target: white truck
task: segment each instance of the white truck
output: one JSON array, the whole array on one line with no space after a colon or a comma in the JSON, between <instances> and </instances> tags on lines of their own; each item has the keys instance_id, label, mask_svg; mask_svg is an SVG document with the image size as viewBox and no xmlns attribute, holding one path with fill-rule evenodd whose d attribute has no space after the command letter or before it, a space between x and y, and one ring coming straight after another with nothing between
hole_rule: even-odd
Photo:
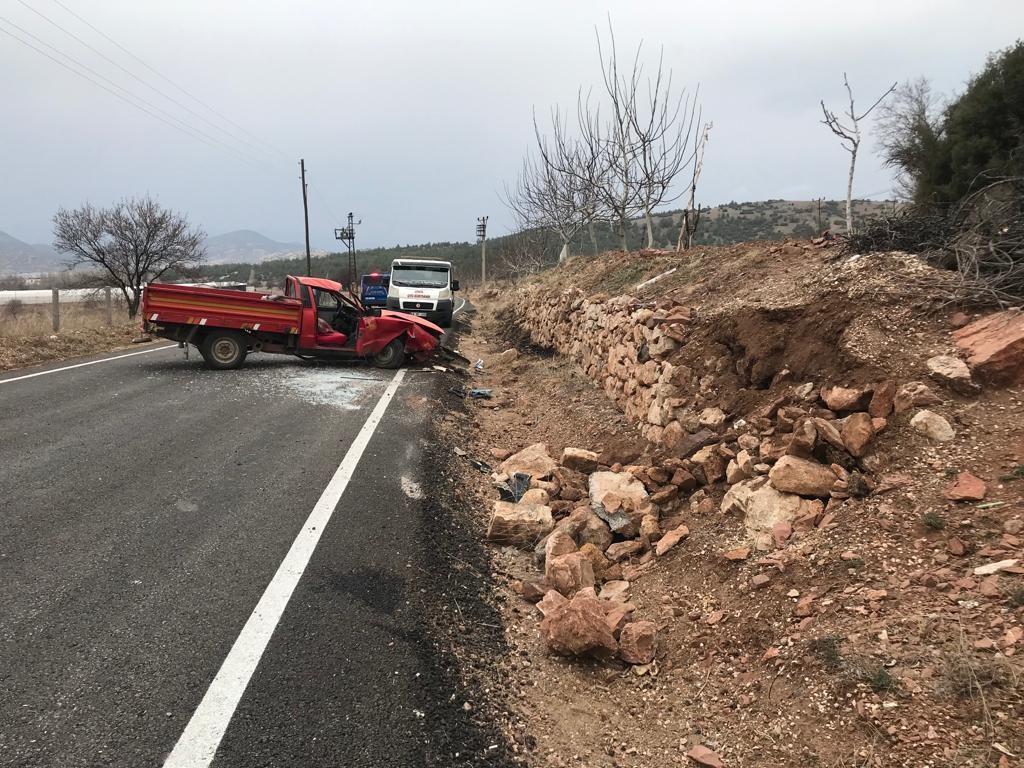
<instances>
[{"instance_id":1,"label":"white truck","mask_svg":"<svg viewBox=\"0 0 1024 768\"><path fill-rule=\"evenodd\" d=\"M451 279L451 262L442 261L411 259L396 259L392 262L386 308L423 317L443 327L451 326L454 307L454 292L459 291L459 281Z\"/></svg>"}]
</instances>

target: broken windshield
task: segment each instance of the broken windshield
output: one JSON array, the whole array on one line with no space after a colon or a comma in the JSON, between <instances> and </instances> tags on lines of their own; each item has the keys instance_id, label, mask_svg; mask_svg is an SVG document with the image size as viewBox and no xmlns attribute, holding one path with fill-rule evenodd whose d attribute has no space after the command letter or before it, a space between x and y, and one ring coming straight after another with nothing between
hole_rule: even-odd
<instances>
[{"instance_id":1,"label":"broken windshield","mask_svg":"<svg viewBox=\"0 0 1024 768\"><path fill-rule=\"evenodd\" d=\"M393 285L404 287L445 288L448 284L449 274L449 267L428 267L424 266L406 267L396 265L392 268L391 279Z\"/></svg>"}]
</instances>

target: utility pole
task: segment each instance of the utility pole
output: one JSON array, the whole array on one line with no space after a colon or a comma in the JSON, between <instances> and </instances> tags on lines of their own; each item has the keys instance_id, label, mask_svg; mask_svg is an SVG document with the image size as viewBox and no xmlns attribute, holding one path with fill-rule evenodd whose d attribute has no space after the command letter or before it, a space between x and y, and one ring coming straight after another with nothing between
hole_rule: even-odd
<instances>
[{"instance_id":1,"label":"utility pole","mask_svg":"<svg viewBox=\"0 0 1024 768\"><path fill-rule=\"evenodd\" d=\"M307 196L307 186L305 178L305 172L304 159L300 159L300 166L304 215L306 260L307 276L311 276L311 260L309 236L308 203Z\"/></svg>"},{"instance_id":2,"label":"utility pole","mask_svg":"<svg viewBox=\"0 0 1024 768\"><path fill-rule=\"evenodd\" d=\"M335 228L335 238L341 241L345 244L348 254L348 266L350 290L355 291L356 281L357 277L355 245L354 246L355 234L355 226L361 223L361 219L355 222L353 213L349 212L347 218L347 226L343 228Z\"/></svg>"},{"instance_id":3,"label":"utility pole","mask_svg":"<svg viewBox=\"0 0 1024 768\"><path fill-rule=\"evenodd\" d=\"M478 223L476 229L477 240L481 245L481 285L486 285L486 231L488 216L482 216L477 219Z\"/></svg>"}]
</instances>

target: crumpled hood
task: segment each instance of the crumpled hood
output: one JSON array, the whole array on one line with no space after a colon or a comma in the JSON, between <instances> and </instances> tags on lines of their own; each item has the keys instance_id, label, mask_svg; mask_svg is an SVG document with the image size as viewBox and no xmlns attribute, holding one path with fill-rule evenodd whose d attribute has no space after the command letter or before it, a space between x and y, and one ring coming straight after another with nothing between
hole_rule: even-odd
<instances>
[{"instance_id":1,"label":"crumpled hood","mask_svg":"<svg viewBox=\"0 0 1024 768\"><path fill-rule=\"evenodd\" d=\"M445 332L443 328L421 317L403 312L382 309L379 314L383 317L388 317L406 321L422 327L438 337L442 336Z\"/></svg>"}]
</instances>

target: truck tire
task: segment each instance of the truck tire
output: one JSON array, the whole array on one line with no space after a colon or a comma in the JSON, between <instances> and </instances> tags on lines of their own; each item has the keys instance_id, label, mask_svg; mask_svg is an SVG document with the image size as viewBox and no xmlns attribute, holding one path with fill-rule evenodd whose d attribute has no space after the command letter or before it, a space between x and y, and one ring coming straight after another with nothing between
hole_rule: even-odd
<instances>
[{"instance_id":1,"label":"truck tire","mask_svg":"<svg viewBox=\"0 0 1024 768\"><path fill-rule=\"evenodd\" d=\"M400 337L393 340L372 358L374 365L380 368L391 369L397 369L402 365L405 359L405 345L403 339Z\"/></svg>"},{"instance_id":2,"label":"truck tire","mask_svg":"<svg viewBox=\"0 0 1024 768\"><path fill-rule=\"evenodd\" d=\"M210 332L200 343L199 348L207 367L218 370L238 369L244 362L248 353L246 341L240 334L229 331L215 331Z\"/></svg>"}]
</instances>

